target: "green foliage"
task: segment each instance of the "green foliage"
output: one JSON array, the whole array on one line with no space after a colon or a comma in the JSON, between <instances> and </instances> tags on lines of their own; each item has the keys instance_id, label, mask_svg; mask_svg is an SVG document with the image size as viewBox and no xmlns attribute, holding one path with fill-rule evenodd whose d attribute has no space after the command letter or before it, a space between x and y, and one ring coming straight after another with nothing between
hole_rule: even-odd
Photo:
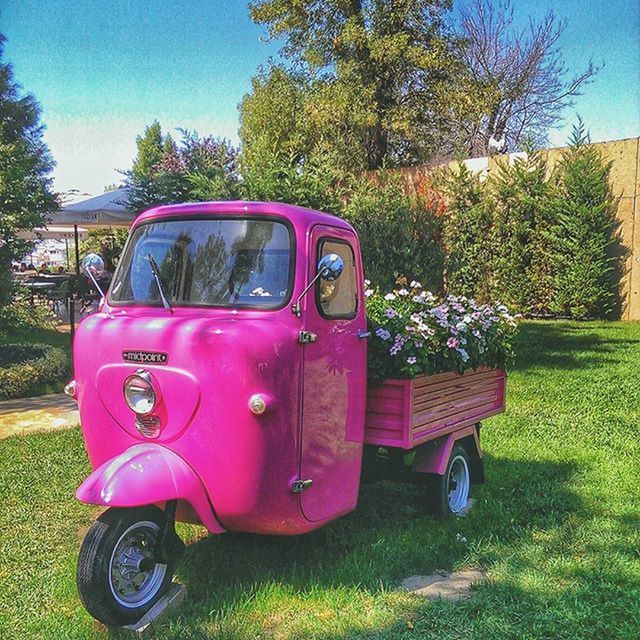
<instances>
[{"instance_id":1,"label":"green foliage","mask_svg":"<svg viewBox=\"0 0 640 640\"><path fill-rule=\"evenodd\" d=\"M306 152L305 146L323 140L337 151L343 162L353 170L361 168L363 161L367 168L377 169L386 164L404 164L424 159L435 152L445 133L441 120L460 94L451 87L452 78L461 73L461 64L452 51L455 39L445 25L445 18L451 7L450 0L427 0L392 2L347 2L332 0L320 3L310 0L257 0L250 3L250 15L256 23L266 25L270 36L284 40L283 56L294 64L295 71L295 95L300 109L298 118L287 105L288 120L297 127L289 130L285 139L300 142L300 153ZM260 93L273 97L255 100L254 111L264 110L264 117L247 116L242 128L243 146L250 147L257 133L271 131L275 134L282 125L282 118L275 118L273 128L267 115L283 94L278 91L284 72L278 71L274 84L259 78L254 85L254 96Z\"/></svg>"},{"instance_id":2,"label":"green foliage","mask_svg":"<svg viewBox=\"0 0 640 640\"><path fill-rule=\"evenodd\" d=\"M159 123L155 122L145 129L144 135L137 138L138 153L131 170L125 172L126 182L129 187L128 198L130 207L137 212L152 206L182 202L233 199L238 197L239 180L236 169L237 150L227 141L211 136L201 137L195 132L180 129L181 137L180 143L176 144L170 135L163 136Z\"/></svg>"},{"instance_id":3,"label":"green foliage","mask_svg":"<svg viewBox=\"0 0 640 640\"><path fill-rule=\"evenodd\" d=\"M596 146L587 145L588 137L581 122L573 133L570 143L551 175L541 152L532 151L510 164L499 164L486 181L481 181L462 165L457 172L449 171L440 184L448 196L448 210L444 227L446 285L450 292L474 297L484 301L498 298L518 312L531 315L557 315L578 318L603 318L619 312L619 285L622 255L617 237L617 200L612 194L609 180L611 165L603 160Z\"/></svg>"},{"instance_id":4,"label":"green foliage","mask_svg":"<svg viewBox=\"0 0 640 640\"><path fill-rule=\"evenodd\" d=\"M336 185L336 176L330 163L308 163L303 165L293 156L285 156L284 153L276 154L264 148L253 148L253 162L247 166L243 165L243 179L241 188L242 198L247 200L284 202L336 214L340 212L341 204L339 197L340 190Z\"/></svg>"},{"instance_id":5,"label":"green foliage","mask_svg":"<svg viewBox=\"0 0 640 640\"><path fill-rule=\"evenodd\" d=\"M47 345L37 344L16 343L16 344L0 344L0 399L6 399L24 397L29 395L40 386L47 383L58 383L62 386L70 372L70 364L64 351L58 348Z\"/></svg>"},{"instance_id":6,"label":"green foliage","mask_svg":"<svg viewBox=\"0 0 640 640\"><path fill-rule=\"evenodd\" d=\"M143 180L154 173L158 164L162 161L165 151L165 147L170 148L172 140L170 136L163 136L160 123L156 120L150 125L146 127L143 135L136 138L136 143L138 152L131 169L131 176L137 180Z\"/></svg>"},{"instance_id":7,"label":"green foliage","mask_svg":"<svg viewBox=\"0 0 640 640\"><path fill-rule=\"evenodd\" d=\"M549 230L552 223L549 210L550 198L546 177L546 164L540 152L530 150L525 157L517 157L511 165L500 163L497 172L489 183L489 205L493 208L492 259L491 263L495 279L495 289L505 303L525 313L543 313L548 311L552 292L550 257L547 247Z\"/></svg>"},{"instance_id":8,"label":"green foliage","mask_svg":"<svg viewBox=\"0 0 640 640\"><path fill-rule=\"evenodd\" d=\"M252 92L244 97L240 106L240 135L242 142L242 173L259 171L264 162L271 164L316 165L332 166L332 172L342 173L366 168L366 151L362 140L349 124L358 111L358 106L351 103L349 94L340 94L335 86L323 80L313 81L300 72L290 71L278 66L273 66L267 71L261 70L252 82Z\"/></svg>"},{"instance_id":9,"label":"green foliage","mask_svg":"<svg viewBox=\"0 0 640 640\"><path fill-rule=\"evenodd\" d=\"M365 276L378 286L387 289L392 288L400 276L411 280L418 280L434 291L440 291L442 287L443 253L441 244L442 222L437 206L426 199L405 194L401 177L390 171L381 171L370 177L352 179L347 191L342 216L353 225L359 236L363 257Z\"/></svg>"},{"instance_id":10,"label":"green foliage","mask_svg":"<svg viewBox=\"0 0 640 640\"><path fill-rule=\"evenodd\" d=\"M0 306L0 340L6 337L15 335L18 329L25 331L29 331L35 329L54 329L56 325L56 320L48 307L39 305L34 306L29 302L30 294L18 295L14 292L14 300L9 304L4 306Z\"/></svg>"},{"instance_id":11,"label":"green foliage","mask_svg":"<svg viewBox=\"0 0 640 640\"><path fill-rule=\"evenodd\" d=\"M31 94L21 95L20 87L14 78L12 66L3 60L5 37L0 33L0 306L9 302L11 291L11 261L21 259L28 251L31 245L17 237L20 231L45 225L47 215L57 210L58 204L52 189L51 171L53 167L53 161L42 139L43 127L40 122L40 106Z\"/></svg>"},{"instance_id":12,"label":"green foliage","mask_svg":"<svg viewBox=\"0 0 640 640\"><path fill-rule=\"evenodd\" d=\"M446 215L444 219L444 267L446 287L451 294L473 297L485 301L491 299L492 280L492 254L489 239L492 233L493 211L484 194L484 187L479 177L461 163L457 171L444 172L439 178L440 186L449 197Z\"/></svg>"},{"instance_id":13,"label":"green foliage","mask_svg":"<svg viewBox=\"0 0 640 640\"><path fill-rule=\"evenodd\" d=\"M553 242L553 262L555 273L555 291L553 306L555 312L577 318L610 316L619 303L619 271L617 267L620 257L616 252L616 236L618 224L616 220L617 200L612 193L609 181L611 163L604 161L598 148L589 144L589 138L581 120L572 132L569 147L564 151L554 173L553 181L554 193L553 201L554 223L552 238Z\"/></svg>"}]
</instances>

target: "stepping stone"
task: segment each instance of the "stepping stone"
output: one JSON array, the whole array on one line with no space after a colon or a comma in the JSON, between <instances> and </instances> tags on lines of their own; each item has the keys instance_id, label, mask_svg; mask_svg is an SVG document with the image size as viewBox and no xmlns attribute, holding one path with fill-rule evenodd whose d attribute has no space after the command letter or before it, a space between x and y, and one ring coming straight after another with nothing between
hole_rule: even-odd
<instances>
[{"instance_id":1,"label":"stepping stone","mask_svg":"<svg viewBox=\"0 0 640 640\"><path fill-rule=\"evenodd\" d=\"M428 576L412 576L406 579L401 583L400 588L413 594L432 600L456 601L468 596L472 585L477 582L486 579L487 575L485 571L475 568L470 568L450 574L443 572L437 572Z\"/></svg>"}]
</instances>

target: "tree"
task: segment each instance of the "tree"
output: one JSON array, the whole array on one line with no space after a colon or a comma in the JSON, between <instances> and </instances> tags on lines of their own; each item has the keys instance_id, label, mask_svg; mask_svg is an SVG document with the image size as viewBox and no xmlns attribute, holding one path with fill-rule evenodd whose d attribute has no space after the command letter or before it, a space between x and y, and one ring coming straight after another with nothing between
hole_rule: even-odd
<instances>
[{"instance_id":1,"label":"tree","mask_svg":"<svg viewBox=\"0 0 640 640\"><path fill-rule=\"evenodd\" d=\"M486 184L462 162L456 170L448 169L441 174L438 181L447 197L447 205L444 217L444 255L445 283L448 292L457 295L464 295L488 303L491 299L491 288L492 254L491 239L493 231L493 208L490 201L486 196Z\"/></svg>"},{"instance_id":2,"label":"tree","mask_svg":"<svg viewBox=\"0 0 640 640\"><path fill-rule=\"evenodd\" d=\"M10 301L11 283L11 261L19 259L29 251L30 243L19 240L18 233L23 230L30 230L46 223L47 215L57 210L58 204L52 189L52 179L50 175L54 164L48 149L42 139L43 127L40 121L40 107L32 94L22 94L20 85L15 81L12 66L3 60L5 36L0 33L0 306Z\"/></svg>"},{"instance_id":3,"label":"tree","mask_svg":"<svg viewBox=\"0 0 640 640\"><path fill-rule=\"evenodd\" d=\"M271 37L284 39L283 55L308 79L316 101L321 133L330 134L343 126L358 140L369 168L378 168L385 164L402 164L423 160L434 151L445 88L458 68L450 46L452 38L445 24L445 17L451 6L451 0L397 0L391 3L368 0L256 0L250 3L250 15L256 23L265 24Z\"/></svg>"},{"instance_id":4,"label":"tree","mask_svg":"<svg viewBox=\"0 0 640 640\"><path fill-rule=\"evenodd\" d=\"M566 26L566 21L559 21L551 11L539 22L530 19L528 30L513 31L513 11L510 1L474 0L471 4L461 6L460 34L462 38L460 52L471 80L471 87L483 107L480 112L464 114L459 123L466 141L466 154L471 157L488 155L492 138L500 151L508 152L520 149L525 140L531 140L540 145L546 141L549 129L558 123L565 108L573 104L573 100L598 71L590 62L585 71L567 79L567 72L558 43Z\"/></svg>"},{"instance_id":5,"label":"tree","mask_svg":"<svg viewBox=\"0 0 640 640\"><path fill-rule=\"evenodd\" d=\"M156 120L150 125L146 127L143 135L136 138L136 142L138 153L133 163L131 170L132 176L136 179L143 179L148 176L153 174L157 166L162 159L165 151L165 141L169 141L170 136L163 137L160 123Z\"/></svg>"},{"instance_id":6,"label":"tree","mask_svg":"<svg viewBox=\"0 0 640 640\"><path fill-rule=\"evenodd\" d=\"M552 292L551 260L548 248L548 230L552 223L550 209L546 162L541 153L530 149L524 157L516 158L513 164L501 163L489 186L493 210L492 259L491 267L495 281L494 294L513 309L525 313L543 313L548 311Z\"/></svg>"},{"instance_id":7,"label":"tree","mask_svg":"<svg viewBox=\"0 0 640 640\"><path fill-rule=\"evenodd\" d=\"M556 313L582 318L591 317L603 318L612 315L619 303L620 258L616 250L618 224L616 217L618 200L612 194L610 183L611 163L604 161L598 148L589 144L590 140L580 119L572 133L569 146L563 153L554 173L554 210L556 223L553 229L553 236L556 289L553 304Z\"/></svg>"},{"instance_id":8,"label":"tree","mask_svg":"<svg viewBox=\"0 0 640 640\"><path fill-rule=\"evenodd\" d=\"M129 188L128 201L132 210L137 211L156 205L193 201L232 199L238 196L239 180L237 169L237 151L228 141L210 136L201 137L195 132L179 130L182 136L179 145L168 135L163 135L159 123L155 122L145 129L144 135L137 138L138 153L129 171L124 172L126 184Z\"/></svg>"}]
</instances>

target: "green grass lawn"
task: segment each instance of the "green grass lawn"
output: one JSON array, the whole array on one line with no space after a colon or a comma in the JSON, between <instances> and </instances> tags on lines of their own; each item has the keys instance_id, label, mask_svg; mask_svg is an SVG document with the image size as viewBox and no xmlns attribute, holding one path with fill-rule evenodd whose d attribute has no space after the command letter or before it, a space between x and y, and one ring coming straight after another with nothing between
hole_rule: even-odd
<instances>
[{"instance_id":1,"label":"green grass lawn","mask_svg":"<svg viewBox=\"0 0 640 640\"><path fill-rule=\"evenodd\" d=\"M476 491L476 502L468 518L442 523L425 513L425 488L386 481L363 486L358 511L312 534L292 539L233 534L207 537L199 527L179 526L189 545L177 576L188 588L188 600L171 620L160 624L148 637L181 639L202 638L275 639L414 638L494 640L509 639L639 639L640 626L640 324L600 323L527 323L521 330L517 361L509 377L507 414L487 421L483 433L487 483ZM106 638L118 635L97 627L79 604L75 588L75 563L81 537L96 515L96 508L76 503L72 492L89 470L78 429L69 432L0 440L0 638ZM475 587L470 598L459 603L427 602L396 590L405 576L478 565L489 571L489 579Z\"/></svg>"}]
</instances>

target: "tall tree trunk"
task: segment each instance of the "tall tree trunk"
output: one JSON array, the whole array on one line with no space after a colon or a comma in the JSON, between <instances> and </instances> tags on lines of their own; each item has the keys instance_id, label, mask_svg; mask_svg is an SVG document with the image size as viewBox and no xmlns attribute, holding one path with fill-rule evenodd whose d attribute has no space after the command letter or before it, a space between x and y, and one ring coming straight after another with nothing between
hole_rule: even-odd
<instances>
[{"instance_id":1,"label":"tall tree trunk","mask_svg":"<svg viewBox=\"0 0 640 640\"><path fill-rule=\"evenodd\" d=\"M388 153L388 131L384 129L380 123L379 123L369 129L368 134L367 155L368 153L367 161L368 169L378 169L382 167Z\"/></svg>"}]
</instances>

